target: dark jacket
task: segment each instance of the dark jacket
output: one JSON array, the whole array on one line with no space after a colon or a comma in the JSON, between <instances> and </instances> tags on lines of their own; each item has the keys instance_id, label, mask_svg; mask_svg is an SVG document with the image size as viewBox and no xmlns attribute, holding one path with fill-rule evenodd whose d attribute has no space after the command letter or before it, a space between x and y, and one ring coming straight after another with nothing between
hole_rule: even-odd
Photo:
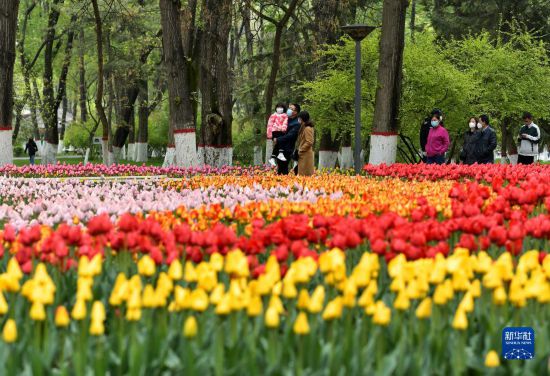
<instances>
[{"instance_id":1,"label":"dark jacket","mask_svg":"<svg viewBox=\"0 0 550 376\"><path fill-rule=\"evenodd\" d=\"M25 152L28 152L29 156L34 156L38 150L37 144L33 141L28 141L25 148Z\"/></svg>"},{"instance_id":2,"label":"dark jacket","mask_svg":"<svg viewBox=\"0 0 550 376\"><path fill-rule=\"evenodd\" d=\"M477 163L483 164L494 163L494 151L497 145L497 137L495 131L491 127L487 127L485 130L481 130L476 133L476 138L475 142L476 146L476 159Z\"/></svg>"},{"instance_id":3,"label":"dark jacket","mask_svg":"<svg viewBox=\"0 0 550 376\"><path fill-rule=\"evenodd\" d=\"M464 133L463 138L463 144L462 149L460 155L460 159L462 163L469 165L476 163L477 160L476 155L476 145L477 131L468 130Z\"/></svg>"},{"instance_id":4,"label":"dark jacket","mask_svg":"<svg viewBox=\"0 0 550 376\"><path fill-rule=\"evenodd\" d=\"M300 125L298 121L298 117L293 119L289 119L288 126L286 134L280 137L276 138L277 142L277 148L287 154L291 156L295 150L295 146L300 128Z\"/></svg>"}]
</instances>

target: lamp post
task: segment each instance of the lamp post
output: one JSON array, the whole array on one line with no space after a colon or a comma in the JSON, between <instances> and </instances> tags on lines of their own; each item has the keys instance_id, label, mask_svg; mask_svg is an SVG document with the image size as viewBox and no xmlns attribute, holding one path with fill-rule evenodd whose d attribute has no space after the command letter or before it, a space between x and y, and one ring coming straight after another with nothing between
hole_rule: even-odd
<instances>
[{"instance_id":1,"label":"lamp post","mask_svg":"<svg viewBox=\"0 0 550 376\"><path fill-rule=\"evenodd\" d=\"M342 30L352 38L356 42L355 93L355 138L354 161L355 173L358 174L361 172L361 115L361 41L374 31L377 27L357 24L355 25L347 25L342 27Z\"/></svg>"}]
</instances>

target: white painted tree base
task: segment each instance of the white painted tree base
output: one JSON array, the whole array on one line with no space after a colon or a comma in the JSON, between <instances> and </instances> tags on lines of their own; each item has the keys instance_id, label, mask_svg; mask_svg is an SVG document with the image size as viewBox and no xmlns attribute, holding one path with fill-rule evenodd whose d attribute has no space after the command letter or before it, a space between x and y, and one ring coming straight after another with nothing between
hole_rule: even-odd
<instances>
[{"instance_id":1,"label":"white painted tree base","mask_svg":"<svg viewBox=\"0 0 550 376\"><path fill-rule=\"evenodd\" d=\"M395 163L397 154L398 135L380 135L372 134L371 137L371 144L370 149L369 164L375 165L379 165L383 164L390 165Z\"/></svg>"},{"instance_id":2,"label":"white painted tree base","mask_svg":"<svg viewBox=\"0 0 550 376\"><path fill-rule=\"evenodd\" d=\"M267 139L266 142L266 149L265 164L267 164L273 152L273 141L269 139Z\"/></svg>"},{"instance_id":3,"label":"white painted tree base","mask_svg":"<svg viewBox=\"0 0 550 376\"><path fill-rule=\"evenodd\" d=\"M135 143L129 143L128 146L127 158L126 159L130 161L135 161L134 157L135 155Z\"/></svg>"},{"instance_id":4,"label":"white painted tree base","mask_svg":"<svg viewBox=\"0 0 550 376\"><path fill-rule=\"evenodd\" d=\"M319 153L319 169L331 169L335 168L337 160L338 160L338 152L334 151L321 150Z\"/></svg>"},{"instance_id":5,"label":"white painted tree base","mask_svg":"<svg viewBox=\"0 0 550 376\"><path fill-rule=\"evenodd\" d=\"M122 148L113 146L112 159L111 161L113 165L114 164L118 165L122 154Z\"/></svg>"},{"instance_id":6,"label":"white painted tree base","mask_svg":"<svg viewBox=\"0 0 550 376\"><path fill-rule=\"evenodd\" d=\"M0 130L0 166L8 165L13 163L13 151L12 140L13 130Z\"/></svg>"},{"instance_id":7,"label":"white painted tree base","mask_svg":"<svg viewBox=\"0 0 550 376\"><path fill-rule=\"evenodd\" d=\"M126 146L123 146L121 150L121 159L123 160L127 160L127 155L128 157L127 150Z\"/></svg>"},{"instance_id":8,"label":"white painted tree base","mask_svg":"<svg viewBox=\"0 0 550 376\"><path fill-rule=\"evenodd\" d=\"M509 163L512 165L517 165L518 163L518 154L513 154L508 156Z\"/></svg>"},{"instance_id":9,"label":"white painted tree base","mask_svg":"<svg viewBox=\"0 0 550 376\"><path fill-rule=\"evenodd\" d=\"M135 154L136 156L135 161L140 163L144 163L148 161L148 143L136 143L135 146Z\"/></svg>"},{"instance_id":10,"label":"white painted tree base","mask_svg":"<svg viewBox=\"0 0 550 376\"><path fill-rule=\"evenodd\" d=\"M55 145L44 141L44 145L42 157L42 165L48 165L57 164L57 155L58 145Z\"/></svg>"},{"instance_id":11,"label":"white painted tree base","mask_svg":"<svg viewBox=\"0 0 550 376\"><path fill-rule=\"evenodd\" d=\"M341 169L349 169L354 167L354 160L353 151L352 147L342 147L341 151L338 155L339 164Z\"/></svg>"},{"instance_id":12,"label":"white painted tree base","mask_svg":"<svg viewBox=\"0 0 550 376\"><path fill-rule=\"evenodd\" d=\"M90 148L87 148L85 153L84 162L83 164L86 165L89 163L89 159L90 153L91 152Z\"/></svg>"},{"instance_id":13,"label":"white painted tree base","mask_svg":"<svg viewBox=\"0 0 550 376\"><path fill-rule=\"evenodd\" d=\"M102 161L104 165L108 166L112 163L110 163L110 159L108 147L108 140L103 140L101 141L102 151Z\"/></svg>"},{"instance_id":14,"label":"white painted tree base","mask_svg":"<svg viewBox=\"0 0 550 376\"><path fill-rule=\"evenodd\" d=\"M164 162L162 167L166 168L168 167L175 166L176 164L176 151L175 147L168 147L166 151Z\"/></svg>"},{"instance_id":15,"label":"white painted tree base","mask_svg":"<svg viewBox=\"0 0 550 376\"><path fill-rule=\"evenodd\" d=\"M198 162L196 143L196 132L189 132L177 133L177 130L174 135L175 143L175 162L177 166L186 168L190 167L194 167L198 165L197 160Z\"/></svg>"},{"instance_id":16,"label":"white painted tree base","mask_svg":"<svg viewBox=\"0 0 550 376\"><path fill-rule=\"evenodd\" d=\"M64 152L64 140L60 139L59 142L57 152L57 154L63 154Z\"/></svg>"},{"instance_id":17,"label":"white painted tree base","mask_svg":"<svg viewBox=\"0 0 550 376\"><path fill-rule=\"evenodd\" d=\"M35 139L35 142L37 145L38 150L35 157L42 156L44 147L44 143L43 141L39 139Z\"/></svg>"},{"instance_id":18,"label":"white painted tree base","mask_svg":"<svg viewBox=\"0 0 550 376\"><path fill-rule=\"evenodd\" d=\"M199 147L198 151L199 155L199 160L202 165L219 168L226 166L231 166L233 157L233 147L216 147L206 146L204 147Z\"/></svg>"},{"instance_id":19,"label":"white painted tree base","mask_svg":"<svg viewBox=\"0 0 550 376\"><path fill-rule=\"evenodd\" d=\"M254 146L254 155L253 164L256 166L262 165L263 163L262 149L261 146Z\"/></svg>"}]
</instances>

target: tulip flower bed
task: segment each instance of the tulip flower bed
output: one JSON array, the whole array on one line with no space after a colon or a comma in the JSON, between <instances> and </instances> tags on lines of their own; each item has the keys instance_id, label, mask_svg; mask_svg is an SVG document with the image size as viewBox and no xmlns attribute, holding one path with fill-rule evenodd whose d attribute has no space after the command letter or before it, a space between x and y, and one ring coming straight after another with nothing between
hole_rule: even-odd
<instances>
[{"instance_id":1,"label":"tulip flower bed","mask_svg":"<svg viewBox=\"0 0 550 376\"><path fill-rule=\"evenodd\" d=\"M549 371L550 259L545 252L550 235L550 176L544 167L463 166L416 166L366 167L366 178L326 173L309 178L279 177L264 169L187 170L128 167L70 167L61 165L40 170L6 168L0 181L0 322L3 338L0 342L0 358L9 374L217 374L475 374L545 374ZM501 332L505 326L532 326L537 334L535 360L510 362L499 359ZM116 176L115 180L75 178L88 170L90 176ZM156 177L142 180L124 179L125 174Z\"/></svg>"}]
</instances>

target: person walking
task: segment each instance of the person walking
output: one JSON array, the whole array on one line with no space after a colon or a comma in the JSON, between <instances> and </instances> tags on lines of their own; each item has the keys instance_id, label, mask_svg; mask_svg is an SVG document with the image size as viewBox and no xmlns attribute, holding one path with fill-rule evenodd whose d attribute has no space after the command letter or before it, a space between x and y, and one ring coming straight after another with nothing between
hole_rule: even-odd
<instances>
[{"instance_id":1,"label":"person walking","mask_svg":"<svg viewBox=\"0 0 550 376\"><path fill-rule=\"evenodd\" d=\"M30 165L35 165L35 157L37 150L38 152L38 147L33 138L29 138L28 142L26 144L25 148L25 152L28 152L30 161Z\"/></svg>"},{"instance_id":2,"label":"person walking","mask_svg":"<svg viewBox=\"0 0 550 376\"><path fill-rule=\"evenodd\" d=\"M303 176L310 176L314 174L314 125L310 118L310 114L306 111L303 111L297 116L300 123L300 127L296 147L298 155L298 175Z\"/></svg>"},{"instance_id":3,"label":"person walking","mask_svg":"<svg viewBox=\"0 0 550 376\"><path fill-rule=\"evenodd\" d=\"M476 156L475 152L476 138L478 129L481 129L481 124L476 117L472 117L469 121L469 129L464 133L463 138L463 144L462 149L460 155L460 160L463 164L470 165L476 163Z\"/></svg>"},{"instance_id":4,"label":"person walking","mask_svg":"<svg viewBox=\"0 0 550 376\"><path fill-rule=\"evenodd\" d=\"M539 146L541 134L538 126L534 123L532 114L525 112L522 118L524 123L520 130L518 140L520 144L518 152L518 164L522 164L526 165L534 163L535 158L539 153Z\"/></svg>"},{"instance_id":5,"label":"person walking","mask_svg":"<svg viewBox=\"0 0 550 376\"><path fill-rule=\"evenodd\" d=\"M479 120L481 124L481 130L477 133L475 142L476 146L476 159L477 163L482 164L490 164L494 163L494 151L497 146L497 137L495 132L490 126L490 120L488 115L481 115Z\"/></svg>"},{"instance_id":6,"label":"person walking","mask_svg":"<svg viewBox=\"0 0 550 376\"><path fill-rule=\"evenodd\" d=\"M289 119L288 122L287 132L282 136L273 138L273 146L274 150L281 150L286 160L278 159L276 160L277 166L277 173L280 175L289 175L289 164L294 151L300 128L300 124L298 118L301 108L299 104L291 103L289 106L287 113Z\"/></svg>"},{"instance_id":7,"label":"person walking","mask_svg":"<svg viewBox=\"0 0 550 376\"><path fill-rule=\"evenodd\" d=\"M445 164L445 154L448 150L450 142L448 131L441 125L441 115L434 114L430 122L431 128L428 135L426 146L427 164Z\"/></svg>"}]
</instances>

